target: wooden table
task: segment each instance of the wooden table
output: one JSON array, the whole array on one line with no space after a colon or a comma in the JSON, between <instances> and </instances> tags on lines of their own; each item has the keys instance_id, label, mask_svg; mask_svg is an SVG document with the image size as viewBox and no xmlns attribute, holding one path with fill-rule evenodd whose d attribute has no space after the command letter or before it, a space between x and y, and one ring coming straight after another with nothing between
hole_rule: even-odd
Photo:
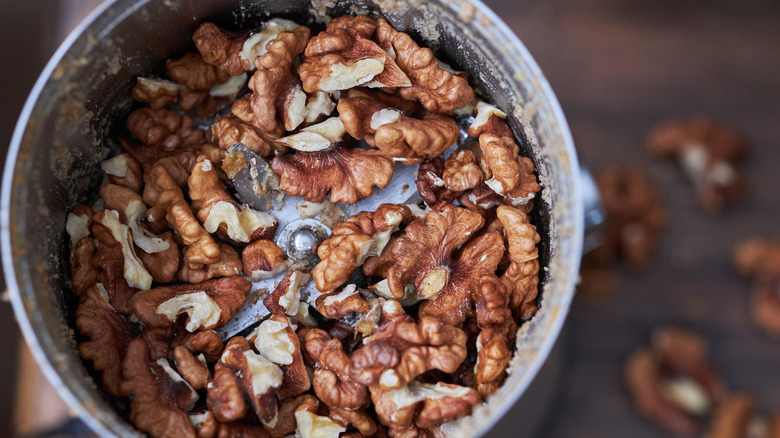
<instances>
[{"instance_id":1,"label":"wooden table","mask_svg":"<svg viewBox=\"0 0 780 438\"><path fill-rule=\"evenodd\" d=\"M754 1L535 0L531 1L485 0L522 39L547 76L567 116L582 162L595 171L609 164L641 165L657 182L670 213L670 221L653 264L640 275L617 269L617 291L598 302L577 297L566 325L564 389L551 408L554 412L539 437L656 437L667 436L635 413L621 381L622 364L629 351L645 341L654 326L674 324L697 331L711 341L711 359L732 390L755 393L761 411L780 411L780 342L764 338L751 324L748 313L749 283L734 272L730 260L732 248L748 235L780 236L780 122L780 2ZM749 138L753 147L745 166L751 185L750 196L742 203L718 215L707 214L698 207L690 186L673 164L652 160L643 148L644 135L658 120L701 112L732 124ZM520 412L500 424L495 436L509 436L526 422Z\"/></svg>"}]
</instances>

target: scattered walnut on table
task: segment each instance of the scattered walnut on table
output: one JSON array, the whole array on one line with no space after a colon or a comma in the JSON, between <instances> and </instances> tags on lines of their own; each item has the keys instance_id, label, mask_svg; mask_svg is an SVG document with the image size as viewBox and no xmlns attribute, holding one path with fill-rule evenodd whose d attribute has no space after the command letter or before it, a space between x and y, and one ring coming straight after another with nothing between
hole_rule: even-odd
<instances>
[{"instance_id":1,"label":"scattered walnut on table","mask_svg":"<svg viewBox=\"0 0 780 438\"><path fill-rule=\"evenodd\" d=\"M656 248L662 230L666 223L667 215L659 193L649 178L641 170L634 168L608 167L598 174L597 183L602 202L607 215L603 244L592 255L603 264L620 257L633 269L641 269L647 266Z\"/></svg>"},{"instance_id":2,"label":"scattered walnut on table","mask_svg":"<svg viewBox=\"0 0 780 438\"><path fill-rule=\"evenodd\" d=\"M625 366L625 382L640 413L659 423L660 425L679 436L695 436L703 427L703 417L725 397L725 390L719 378L707 361L707 346L700 337L677 328L661 328L654 333L651 347L642 347L631 354Z\"/></svg>"},{"instance_id":3,"label":"scattered walnut on table","mask_svg":"<svg viewBox=\"0 0 780 438\"><path fill-rule=\"evenodd\" d=\"M778 291L780 287L780 243L767 239L753 237L742 242L734 251L733 260L734 265L739 273L751 279L753 292L751 305L753 322L765 333L775 337L780 335L780 295Z\"/></svg>"},{"instance_id":4,"label":"scattered walnut on table","mask_svg":"<svg viewBox=\"0 0 780 438\"><path fill-rule=\"evenodd\" d=\"M703 116L694 116L686 119L670 120L660 123L648 134L647 149L654 155L658 157L678 160L683 169L693 184L702 206L708 210L717 211L741 198L747 191L746 179L739 165L747 153L748 149L746 140L729 126L715 122Z\"/></svg>"}]
</instances>

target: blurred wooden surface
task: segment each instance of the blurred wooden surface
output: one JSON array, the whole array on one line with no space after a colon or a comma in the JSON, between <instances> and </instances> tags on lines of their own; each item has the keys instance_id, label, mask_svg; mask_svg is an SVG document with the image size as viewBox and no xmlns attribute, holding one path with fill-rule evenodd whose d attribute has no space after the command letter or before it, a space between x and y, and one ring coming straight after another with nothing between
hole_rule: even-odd
<instances>
[{"instance_id":1,"label":"blurred wooden surface","mask_svg":"<svg viewBox=\"0 0 780 438\"><path fill-rule=\"evenodd\" d=\"M617 268L615 292L599 302L577 296L567 326L566 360L562 393L551 408L556 414L546 422L541 437L661 437L666 435L635 413L621 382L622 363L629 351L646 341L653 327L667 323L678 324L702 334L711 342L712 361L732 390L754 392L761 412L780 411L780 341L769 340L752 327L748 314L749 284L732 270L730 257L733 247L748 235L780 236L780 147L780 125L777 121L780 101L780 3L761 1L585 0L485 1L518 34L540 65L558 97L569 122L582 162L595 172L607 164L638 164L656 180L670 213L670 222L652 267L637 275ZM732 124L751 140L752 150L745 167L752 188L747 200L718 215L705 214L696 204L691 187L671 163L653 161L643 149L644 135L661 119L701 112ZM525 423L522 412L513 412L496 430L495 436L510 436Z\"/></svg>"}]
</instances>

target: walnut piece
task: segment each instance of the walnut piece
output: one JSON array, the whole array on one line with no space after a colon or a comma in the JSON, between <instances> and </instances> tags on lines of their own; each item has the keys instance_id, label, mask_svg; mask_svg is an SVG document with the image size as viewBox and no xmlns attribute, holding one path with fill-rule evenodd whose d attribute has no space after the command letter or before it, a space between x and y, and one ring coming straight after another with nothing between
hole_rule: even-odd
<instances>
[{"instance_id":1,"label":"walnut piece","mask_svg":"<svg viewBox=\"0 0 780 438\"><path fill-rule=\"evenodd\" d=\"M187 331L206 330L220 327L232 319L236 311L243 307L251 287L251 283L240 275L212 280L197 284L187 284L159 287L146 291L140 291L133 296L133 310L137 317L147 326L158 327L168 327L174 325L182 314L187 314L185 326Z\"/></svg>"},{"instance_id":2,"label":"walnut piece","mask_svg":"<svg viewBox=\"0 0 780 438\"><path fill-rule=\"evenodd\" d=\"M92 286L97 282L97 276L100 271L99 267L95 266L93 262L96 249L94 239L90 236L85 236L78 241L71 249L70 258L71 277L72 289L75 295L80 297Z\"/></svg>"},{"instance_id":3,"label":"walnut piece","mask_svg":"<svg viewBox=\"0 0 780 438\"><path fill-rule=\"evenodd\" d=\"M167 283L174 280L179 269L181 258L181 252L175 240L172 232L168 231L156 237L168 245L167 249L160 251L148 253L138 246L137 253L139 258L151 275L155 283Z\"/></svg>"},{"instance_id":4,"label":"walnut piece","mask_svg":"<svg viewBox=\"0 0 780 438\"><path fill-rule=\"evenodd\" d=\"M780 298L777 291L780 286L780 244L774 241L753 237L743 242L735 249L733 257L735 267L739 273L752 279L752 305L751 303L753 321L761 330L772 336L780 336L780 324L777 317L780 313ZM74 289L75 287L75 273L74 275Z\"/></svg>"},{"instance_id":5,"label":"walnut piece","mask_svg":"<svg viewBox=\"0 0 780 438\"><path fill-rule=\"evenodd\" d=\"M145 289L151 288L152 278L141 261L137 257L133 243L132 233L127 225L120 223L119 214L116 210L103 210L93 215L93 232L101 243L113 247L110 241L112 239L121 248L121 252L123 259L123 278L131 288ZM95 262L96 265L101 265L100 258L102 251L98 250ZM97 232L96 229L103 230L107 230L107 233Z\"/></svg>"},{"instance_id":6,"label":"walnut piece","mask_svg":"<svg viewBox=\"0 0 780 438\"><path fill-rule=\"evenodd\" d=\"M702 116L694 116L687 119L665 121L657 125L650 133L647 140L647 149L654 155L662 158L677 159L693 184L702 205L706 209L716 211L742 197L747 188L746 179L738 165L747 153L747 144L744 138L731 128Z\"/></svg>"},{"instance_id":7,"label":"walnut piece","mask_svg":"<svg viewBox=\"0 0 780 438\"><path fill-rule=\"evenodd\" d=\"M645 173L637 168L608 167L598 175L597 182L603 205L607 213L607 217L603 244L594 254L595 258L603 263L607 263L618 257L622 258L628 266L634 269L642 269L649 263L655 250L662 231L666 223L666 213L659 192Z\"/></svg>"},{"instance_id":8,"label":"walnut piece","mask_svg":"<svg viewBox=\"0 0 780 438\"><path fill-rule=\"evenodd\" d=\"M209 372L205 358L202 354L197 357L184 346L178 346L173 349L173 355L176 367L179 373L193 388L197 390L205 388L209 378Z\"/></svg>"},{"instance_id":9,"label":"walnut piece","mask_svg":"<svg viewBox=\"0 0 780 438\"><path fill-rule=\"evenodd\" d=\"M244 248L241 255L241 260L243 264L243 272L253 281L257 281L273 277L286 270L289 266L289 262L286 258L283 250L271 240L265 239L260 239L250 243Z\"/></svg>"},{"instance_id":10,"label":"walnut piece","mask_svg":"<svg viewBox=\"0 0 780 438\"><path fill-rule=\"evenodd\" d=\"M251 150L262 157L267 158L273 156L277 146L275 142L276 136L272 133L266 133L246 122L234 114L223 117L217 116L216 122L212 127L212 136L218 143L221 149L226 149L238 143L244 144Z\"/></svg>"},{"instance_id":11,"label":"walnut piece","mask_svg":"<svg viewBox=\"0 0 780 438\"><path fill-rule=\"evenodd\" d=\"M331 117L322 122L303 128L297 133L278 139L278 142L297 151L310 152L322 151L331 149L342 140L342 138L345 133L344 126L338 117Z\"/></svg>"},{"instance_id":12,"label":"walnut piece","mask_svg":"<svg viewBox=\"0 0 780 438\"><path fill-rule=\"evenodd\" d=\"M280 281L272 292L264 298L263 302L267 309L273 314L286 315L292 317L297 316L303 303L301 299L300 289L312 278L308 272L300 271L293 271Z\"/></svg>"},{"instance_id":13,"label":"walnut piece","mask_svg":"<svg viewBox=\"0 0 780 438\"><path fill-rule=\"evenodd\" d=\"M376 385L383 389L400 388L427 371L437 369L447 373L453 373L465 358L467 353L466 346L467 335L462 330L442 323L435 318L423 316L417 322L405 315L398 302L390 300L383 304L383 322L364 343L363 347L354 352L350 361L351 376L357 381L369 387Z\"/></svg>"},{"instance_id":14,"label":"walnut piece","mask_svg":"<svg viewBox=\"0 0 780 438\"><path fill-rule=\"evenodd\" d=\"M382 48L386 50L393 49L396 54L395 62L408 77L413 85L395 89L403 97L409 100L419 100L424 107L430 111L441 113L450 113L459 108L463 107L474 99L474 92L465 79L461 77L450 73L440 68L435 57L430 49L419 47L408 34L396 31L383 19L379 19L376 34L377 41Z\"/></svg>"},{"instance_id":15,"label":"walnut piece","mask_svg":"<svg viewBox=\"0 0 780 438\"><path fill-rule=\"evenodd\" d=\"M462 192L473 188L483 182L483 174L477 163L476 156L469 150L456 150L453 155L444 162L444 170L441 177L444 183L445 188L454 192Z\"/></svg>"},{"instance_id":16,"label":"walnut piece","mask_svg":"<svg viewBox=\"0 0 780 438\"><path fill-rule=\"evenodd\" d=\"M378 151L337 146L331 150L316 152L305 152L297 151L291 154L278 155L271 160L271 169L280 176L282 189L288 196L302 196L306 201L318 203L324 201L330 190L330 202L352 204L373 194L373 186L384 188L389 184L393 173L393 161Z\"/></svg>"},{"instance_id":17,"label":"walnut piece","mask_svg":"<svg viewBox=\"0 0 780 438\"><path fill-rule=\"evenodd\" d=\"M656 331L653 337L653 344L651 348L640 348L629 357L625 369L625 381L640 413L656 421L662 426L680 436L693 436L702 429L702 417L725 396L725 391L721 382L707 362L707 348L703 340L696 335L673 328L665 328Z\"/></svg>"},{"instance_id":18,"label":"walnut piece","mask_svg":"<svg viewBox=\"0 0 780 438\"><path fill-rule=\"evenodd\" d=\"M211 330L205 330L192 333L183 330L183 336L175 338L172 345L174 348L180 345L185 347L194 354L203 354L208 364L216 362L221 356L224 349L224 345L222 341L215 331Z\"/></svg>"},{"instance_id":19,"label":"walnut piece","mask_svg":"<svg viewBox=\"0 0 780 438\"><path fill-rule=\"evenodd\" d=\"M217 263L205 265L200 269L192 269L184 263L178 273L178 278L182 281L190 283L200 283L213 278L234 276L243 274L243 266L242 261L235 249L226 243L220 243L220 259Z\"/></svg>"},{"instance_id":20,"label":"walnut piece","mask_svg":"<svg viewBox=\"0 0 780 438\"><path fill-rule=\"evenodd\" d=\"M536 299L538 293L539 271L538 250L536 246L540 242L540 237L536 231L535 226L531 224L529 216L521 210L508 206L500 206L496 211L497 217L505 230L508 246L510 265L501 277L501 281L510 295L510 308L519 320L529 320L537 311Z\"/></svg>"},{"instance_id":21,"label":"walnut piece","mask_svg":"<svg viewBox=\"0 0 780 438\"><path fill-rule=\"evenodd\" d=\"M355 380L350 375L350 359L344 351L340 339L333 338L324 331L319 329L310 329L305 336L305 347L307 352L316 363L313 382L313 387L318 398L329 407L352 409L359 409L368 405L369 401L368 391L366 387Z\"/></svg>"},{"instance_id":22,"label":"walnut piece","mask_svg":"<svg viewBox=\"0 0 780 438\"><path fill-rule=\"evenodd\" d=\"M144 182L143 181L142 171L140 163L128 153L122 153L102 162L101 167L108 177L110 183L126 187L137 193L141 193Z\"/></svg>"},{"instance_id":23,"label":"walnut piece","mask_svg":"<svg viewBox=\"0 0 780 438\"><path fill-rule=\"evenodd\" d=\"M321 260L314 269L313 276L317 289L325 294L330 293L349 280L353 272L365 262L367 258L380 255L387 245L392 234L405 222L411 218L411 211L405 204L382 204L373 212L360 212L333 228L330 238L326 239L318 248L318 254Z\"/></svg>"},{"instance_id":24,"label":"walnut piece","mask_svg":"<svg viewBox=\"0 0 780 438\"><path fill-rule=\"evenodd\" d=\"M257 69L250 81L249 88L253 90L251 106L257 121L258 127L265 132L273 131L277 127L276 114L278 106L283 103L285 87L288 94L293 80L291 69L293 61L304 49L308 41L310 33L309 29L305 27L299 27L292 31L280 32L274 40L268 43L266 53L253 59Z\"/></svg>"},{"instance_id":25,"label":"walnut piece","mask_svg":"<svg viewBox=\"0 0 780 438\"><path fill-rule=\"evenodd\" d=\"M319 296L316 300L316 306L319 313L328 318L337 319L355 313L364 312L368 310L368 304L363 298L353 283L344 287L342 291L336 294L324 295Z\"/></svg>"},{"instance_id":26,"label":"walnut piece","mask_svg":"<svg viewBox=\"0 0 780 438\"><path fill-rule=\"evenodd\" d=\"M489 133L499 137L514 137L505 120L506 114L494 106L479 100L474 109L474 120L467 130L469 137L479 138L482 133Z\"/></svg>"},{"instance_id":27,"label":"walnut piece","mask_svg":"<svg viewBox=\"0 0 780 438\"><path fill-rule=\"evenodd\" d=\"M149 78L138 76L132 92L132 97L136 100L149 103L152 109L159 109L177 101L181 87L181 85L166 79Z\"/></svg>"},{"instance_id":28,"label":"walnut piece","mask_svg":"<svg viewBox=\"0 0 780 438\"><path fill-rule=\"evenodd\" d=\"M444 205L449 204L459 196L460 192L453 191L447 188L442 178L444 169L443 161L439 158L435 158L421 164L418 170L416 185L417 190L429 208L436 210L441 209Z\"/></svg>"},{"instance_id":29,"label":"walnut piece","mask_svg":"<svg viewBox=\"0 0 780 438\"><path fill-rule=\"evenodd\" d=\"M172 436L193 438L196 436L186 412L191 409L198 398L197 394L189 384L171 368L166 358L153 362L149 356L147 344L142 338L137 338L129 343L122 367L122 392L131 397L130 410L130 421L140 430L154 437Z\"/></svg>"},{"instance_id":30,"label":"walnut piece","mask_svg":"<svg viewBox=\"0 0 780 438\"><path fill-rule=\"evenodd\" d=\"M735 394L729 396L715 409L711 423L710 430L707 436L711 438L733 438L746 437L750 436L749 427L754 415L755 403L755 398L748 394ZM776 435L763 435L770 438Z\"/></svg>"},{"instance_id":31,"label":"walnut piece","mask_svg":"<svg viewBox=\"0 0 780 438\"><path fill-rule=\"evenodd\" d=\"M215 85L227 81L231 76L227 73L222 71L214 66L207 63L199 53L188 53L180 58L166 60L166 67L169 75L174 81L187 87L188 89L198 91L207 91Z\"/></svg>"},{"instance_id":32,"label":"walnut piece","mask_svg":"<svg viewBox=\"0 0 780 438\"><path fill-rule=\"evenodd\" d=\"M303 359L301 346L297 335L286 316L277 314L262 322L248 338L254 345L257 351L263 356L280 367L283 375L282 383L277 392L281 398L289 398L294 397L308 390L311 386L311 381Z\"/></svg>"}]
</instances>

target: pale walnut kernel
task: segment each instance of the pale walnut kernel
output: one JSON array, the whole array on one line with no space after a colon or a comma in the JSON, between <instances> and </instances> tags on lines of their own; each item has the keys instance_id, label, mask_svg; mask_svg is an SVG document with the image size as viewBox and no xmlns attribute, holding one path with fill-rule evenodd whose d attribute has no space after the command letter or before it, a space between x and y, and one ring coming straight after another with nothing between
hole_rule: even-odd
<instances>
[{"instance_id":1,"label":"pale walnut kernel","mask_svg":"<svg viewBox=\"0 0 780 438\"><path fill-rule=\"evenodd\" d=\"M141 166L139 162L128 153L122 153L102 162L101 167L108 177L110 183L126 187L140 194L144 184L143 179Z\"/></svg>"},{"instance_id":2,"label":"pale walnut kernel","mask_svg":"<svg viewBox=\"0 0 780 438\"><path fill-rule=\"evenodd\" d=\"M267 359L279 366L283 374L282 383L277 392L281 398L288 398L295 397L311 388L311 381L303 360L302 351L299 339L287 316L276 314L260 324L257 328L248 338L254 345L257 351Z\"/></svg>"},{"instance_id":3,"label":"pale walnut kernel","mask_svg":"<svg viewBox=\"0 0 780 438\"><path fill-rule=\"evenodd\" d=\"M474 120L469 127L467 132L470 137L478 138L482 133L489 133L501 137L514 137L505 120L506 114L495 106L479 101L474 109Z\"/></svg>"},{"instance_id":4,"label":"pale walnut kernel","mask_svg":"<svg viewBox=\"0 0 780 438\"><path fill-rule=\"evenodd\" d=\"M152 277L138 258L133 243L132 233L127 225L121 223L119 219L119 213L115 210L104 210L93 215L94 222L105 226L111 233L114 240L120 244L124 260L124 268L123 266L124 278L130 287L141 289L148 289L151 287Z\"/></svg>"},{"instance_id":5,"label":"pale walnut kernel","mask_svg":"<svg viewBox=\"0 0 780 438\"><path fill-rule=\"evenodd\" d=\"M149 78L138 76L132 92L132 97L136 100L149 103L151 108L156 109L164 107L177 101L181 85L165 79Z\"/></svg>"}]
</instances>

